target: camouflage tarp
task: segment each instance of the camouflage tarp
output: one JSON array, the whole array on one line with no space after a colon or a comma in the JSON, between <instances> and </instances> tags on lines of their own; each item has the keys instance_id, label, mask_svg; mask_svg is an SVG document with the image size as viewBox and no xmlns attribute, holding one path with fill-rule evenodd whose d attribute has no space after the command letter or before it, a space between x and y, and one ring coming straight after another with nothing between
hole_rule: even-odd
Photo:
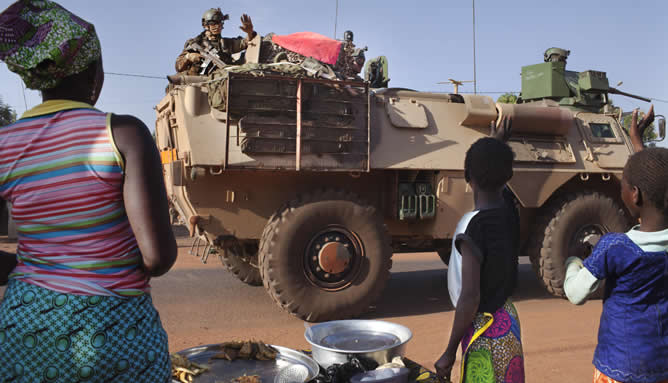
<instances>
[{"instance_id":1,"label":"camouflage tarp","mask_svg":"<svg viewBox=\"0 0 668 383\"><path fill-rule=\"evenodd\" d=\"M275 43L273 33L269 33L262 39L259 63L271 63L288 62L298 64L310 59L329 69L333 75L330 79L360 79L359 74L361 70L361 66L356 69L355 60L360 59L364 62L364 52L367 48L356 48L352 42L341 42L340 52L335 64L331 65L315 59L287 49Z\"/></svg>"},{"instance_id":2,"label":"camouflage tarp","mask_svg":"<svg viewBox=\"0 0 668 383\"><path fill-rule=\"evenodd\" d=\"M215 72L210 76L211 80L206 83L209 102L212 108L223 110L225 109L225 96L226 82L230 73L243 73L261 77L267 74L282 75L296 78L309 77L318 78L330 78L334 76L330 69L311 58L307 58L300 64L296 64L288 62L283 62L268 64L249 63L237 66L228 66Z\"/></svg>"},{"instance_id":3,"label":"camouflage tarp","mask_svg":"<svg viewBox=\"0 0 668 383\"><path fill-rule=\"evenodd\" d=\"M361 65L356 65L355 60L364 60L364 49L355 48L353 42L340 42L332 40L340 44L341 52L338 56L336 64L332 65L324 63L312 57L306 57L296 52L290 51L273 42L274 34L270 33L262 38L259 63L248 63L236 66L231 65L217 70L210 75L210 80L206 82L209 101L212 108L225 110L225 93L226 83L229 73L244 73L256 76L263 76L267 74L275 74L298 78L303 77L322 78L332 80L362 80L359 76Z\"/></svg>"}]
</instances>

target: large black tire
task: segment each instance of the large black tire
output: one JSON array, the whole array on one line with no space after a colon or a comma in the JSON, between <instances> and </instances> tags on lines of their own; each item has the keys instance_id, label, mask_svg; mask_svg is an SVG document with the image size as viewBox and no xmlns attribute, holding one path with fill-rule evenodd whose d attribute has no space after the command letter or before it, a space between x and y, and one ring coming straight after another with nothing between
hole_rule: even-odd
<instances>
[{"instance_id":1,"label":"large black tire","mask_svg":"<svg viewBox=\"0 0 668 383\"><path fill-rule=\"evenodd\" d=\"M258 244L254 241L245 241L243 242L238 242L224 250L219 250L221 263L240 280L245 283L254 286L262 286L262 280L258 264Z\"/></svg>"},{"instance_id":2,"label":"large black tire","mask_svg":"<svg viewBox=\"0 0 668 383\"><path fill-rule=\"evenodd\" d=\"M576 243L581 242L588 237L593 238L609 232L624 232L630 227L626 214L612 198L598 193L573 193L554 199L545 206L540 214L527 250L534 270L550 293L556 296L565 297L563 286L565 274L565 260L571 255L579 255L574 251L577 247ZM604 288L599 288L595 296L601 297Z\"/></svg>"},{"instance_id":3,"label":"large black tire","mask_svg":"<svg viewBox=\"0 0 668 383\"><path fill-rule=\"evenodd\" d=\"M374 207L360 202L355 195L341 191L318 191L292 201L277 211L267 224L260 243L260 265L263 282L270 295L283 309L304 320L314 322L348 318L364 313L381 293L389 279L392 253L389 236L381 218ZM321 256L313 249L322 249L329 244L346 246L351 257L346 269L337 274L324 274L323 270L310 263Z\"/></svg>"}]
</instances>

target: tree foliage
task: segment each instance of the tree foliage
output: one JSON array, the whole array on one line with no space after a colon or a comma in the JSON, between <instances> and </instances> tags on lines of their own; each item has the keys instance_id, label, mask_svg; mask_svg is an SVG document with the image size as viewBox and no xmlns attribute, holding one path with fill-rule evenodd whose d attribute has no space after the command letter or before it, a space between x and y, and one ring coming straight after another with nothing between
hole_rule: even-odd
<instances>
[{"instance_id":1,"label":"tree foliage","mask_svg":"<svg viewBox=\"0 0 668 383\"><path fill-rule=\"evenodd\" d=\"M498 97L497 102L500 103L504 103L513 104L517 103L518 97L518 96L513 93L505 93Z\"/></svg>"},{"instance_id":2,"label":"tree foliage","mask_svg":"<svg viewBox=\"0 0 668 383\"><path fill-rule=\"evenodd\" d=\"M14 110L8 105L3 102L1 98L0 99L0 126L4 126L9 124L15 121L16 119L16 114Z\"/></svg>"}]
</instances>

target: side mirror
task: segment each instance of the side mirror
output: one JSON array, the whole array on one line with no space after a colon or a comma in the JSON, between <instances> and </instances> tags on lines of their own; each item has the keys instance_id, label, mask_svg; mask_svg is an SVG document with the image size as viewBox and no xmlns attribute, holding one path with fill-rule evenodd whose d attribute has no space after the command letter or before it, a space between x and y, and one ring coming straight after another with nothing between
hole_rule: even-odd
<instances>
[{"instance_id":1,"label":"side mirror","mask_svg":"<svg viewBox=\"0 0 668 383\"><path fill-rule=\"evenodd\" d=\"M652 124L654 138L647 141L651 142L659 142L664 140L666 136L666 118L662 115L655 116L654 124Z\"/></svg>"},{"instance_id":2,"label":"side mirror","mask_svg":"<svg viewBox=\"0 0 668 383\"><path fill-rule=\"evenodd\" d=\"M662 116L658 116L659 120L658 119L659 133L660 140L661 140L665 139L666 133L666 122L665 117L661 115Z\"/></svg>"}]
</instances>

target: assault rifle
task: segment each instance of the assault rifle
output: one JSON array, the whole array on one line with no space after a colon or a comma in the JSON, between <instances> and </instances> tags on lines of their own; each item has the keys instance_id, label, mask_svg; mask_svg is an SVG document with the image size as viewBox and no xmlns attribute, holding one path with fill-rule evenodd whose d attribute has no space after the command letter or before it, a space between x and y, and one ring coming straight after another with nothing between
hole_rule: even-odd
<instances>
[{"instance_id":1,"label":"assault rifle","mask_svg":"<svg viewBox=\"0 0 668 383\"><path fill-rule=\"evenodd\" d=\"M204 59L204 61L201 65L202 69L200 72L201 75L206 74L207 69L212 62L221 69L227 65L221 60L216 56L217 52L214 48L213 52L205 50L202 46L197 43L192 43L186 48L189 50L194 50L198 52Z\"/></svg>"}]
</instances>

